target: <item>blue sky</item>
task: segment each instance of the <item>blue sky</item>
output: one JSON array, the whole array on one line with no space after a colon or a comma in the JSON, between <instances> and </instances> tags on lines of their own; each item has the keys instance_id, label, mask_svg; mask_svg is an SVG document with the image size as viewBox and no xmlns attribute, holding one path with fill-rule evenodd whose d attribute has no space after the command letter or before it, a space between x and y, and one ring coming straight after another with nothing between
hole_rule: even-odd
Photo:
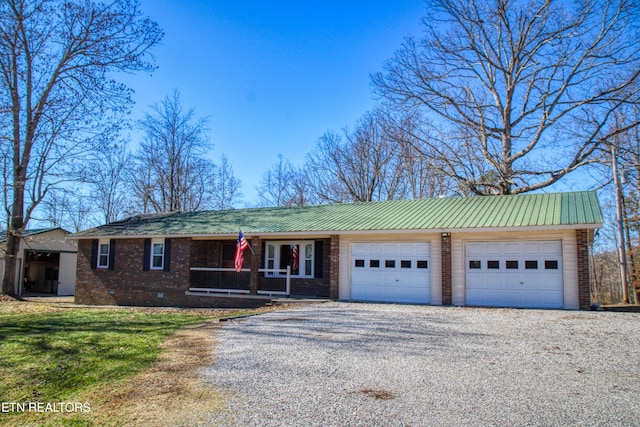
<instances>
[{"instance_id":1,"label":"blue sky","mask_svg":"<svg viewBox=\"0 0 640 427\"><path fill-rule=\"evenodd\" d=\"M160 24L165 33L162 43L153 50L159 68L152 75L140 74L126 80L135 91L133 119L140 118L149 105L160 101L174 89L180 90L183 107L195 108L197 116L209 116L209 139L215 145L211 157L216 162L225 153L242 183L243 201L249 205L257 200L255 188L264 172L282 155L296 164L303 163L305 154L313 148L317 139L327 130L338 130L352 123L375 104L368 74L381 70L384 63L400 46L404 38L421 32L420 20L424 13L423 0L355 1L316 0L302 1L244 1L222 0L211 1L141 0L141 11Z\"/></svg>"}]
</instances>

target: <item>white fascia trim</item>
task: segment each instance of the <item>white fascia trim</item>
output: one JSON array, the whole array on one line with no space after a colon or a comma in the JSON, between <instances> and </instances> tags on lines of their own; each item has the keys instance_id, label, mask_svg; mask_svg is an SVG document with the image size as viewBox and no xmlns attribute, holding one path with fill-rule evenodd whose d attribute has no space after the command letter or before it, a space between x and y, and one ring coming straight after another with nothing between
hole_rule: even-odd
<instances>
[{"instance_id":1,"label":"white fascia trim","mask_svg":"<svg viewBox=\"0 0 640 427\"><path fill-rule=\"evenodd\" d=\"M382 234L448 233L509 232L536 231L558 231L584 229L598 229L602 227L602 223L594 224L561 225L551 226L499 227L491 227L432 229L400 229L378 230L358 230L306 231L288 232L243 232L243 235L248 238L253 236L257 236L263 238L278 238L282 237L293 238L319 237L328 238L332 235L349 235ZM83 236L70 236L69 238L74 240L97 239L128 239L181 238L191 238L195 240L220 239L237 239L239 233L235 232L234 233L214 234L185 234L163 235L105 235Z\"/></svg>"}]
</instances>

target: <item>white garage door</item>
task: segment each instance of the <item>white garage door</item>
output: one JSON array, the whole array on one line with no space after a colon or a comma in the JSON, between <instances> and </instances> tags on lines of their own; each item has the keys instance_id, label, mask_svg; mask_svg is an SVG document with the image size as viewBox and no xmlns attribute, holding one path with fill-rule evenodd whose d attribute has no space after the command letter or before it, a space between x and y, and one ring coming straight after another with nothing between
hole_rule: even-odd
<instances>
[{"instance_id":1,"label":"white garage door","mask_svg":"<svg viewBox=\"0 0 640 427\"><path fill-rule=\"evenodd\" d=\"M430 303L430 248L428 243L386 242L384 243L353 243L352 248L351 273L351 296L353 300L394 302L423 303Z\"/></svg>"},{"instance_id":2,"label":"white garage door","mask_svg":"<svg viewBox=\"0 0 640 427\"><path fill-rule=\"evenodd\" d=\"M466 244L466 304L486 306L544 308L562 308L563 302L562 246L560 241L518 241L514 242L475 242Z\"/></svg>"}]
</instances>

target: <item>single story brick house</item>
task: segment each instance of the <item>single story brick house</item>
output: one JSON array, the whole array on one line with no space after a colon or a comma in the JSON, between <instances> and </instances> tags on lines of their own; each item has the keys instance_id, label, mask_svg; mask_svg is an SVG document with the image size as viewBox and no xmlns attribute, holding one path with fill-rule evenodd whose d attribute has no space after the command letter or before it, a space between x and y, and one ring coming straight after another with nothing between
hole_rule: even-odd
<instances>
[{"instance_id":1,"label":"single story brick house","mask_svg":"<svg viewBox=\"0 0 640 427\"><path fill-rule=\"evenodd\" d=\"M264 208L141 215L74 234L78 242L76 303L91 304L214 307L259 305L274 295L328 298L332 299L450 305L586 309L590 308L589 255L594 231L602 226L603 219L596 193L588 192L447 198L276 208ZM240 228L249 243L242 272L234 271L234 257Z\"/></svg>"}]
</instances>

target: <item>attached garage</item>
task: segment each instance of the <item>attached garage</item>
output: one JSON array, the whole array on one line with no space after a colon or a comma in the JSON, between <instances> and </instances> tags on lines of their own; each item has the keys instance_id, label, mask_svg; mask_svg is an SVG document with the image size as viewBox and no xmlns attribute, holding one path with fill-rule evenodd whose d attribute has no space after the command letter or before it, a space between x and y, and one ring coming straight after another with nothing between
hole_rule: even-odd
<instances>
[{"instance_id":1,"label":"attached garage","mask_svg":"<svg viewBox=\"0 0 640 427\"><path fill-rule=\"evenodd\" d=\"M507 242L471 242L466 244L466 305L539 308L562 308L563 304L562 241L509 241Z\"/></svg>"},{"instance_id":2,"label":"attached garage","mask_svg":"<svg viewBox=\"0 0 640 427\"><path fill-rule=\"evenodd\" d=\"M430 243L406 242L377 242L373 243L353 243L351 261L351 300L415 303L429 303L431 294L430 281Z\"/></svg>"}]
</instances>

